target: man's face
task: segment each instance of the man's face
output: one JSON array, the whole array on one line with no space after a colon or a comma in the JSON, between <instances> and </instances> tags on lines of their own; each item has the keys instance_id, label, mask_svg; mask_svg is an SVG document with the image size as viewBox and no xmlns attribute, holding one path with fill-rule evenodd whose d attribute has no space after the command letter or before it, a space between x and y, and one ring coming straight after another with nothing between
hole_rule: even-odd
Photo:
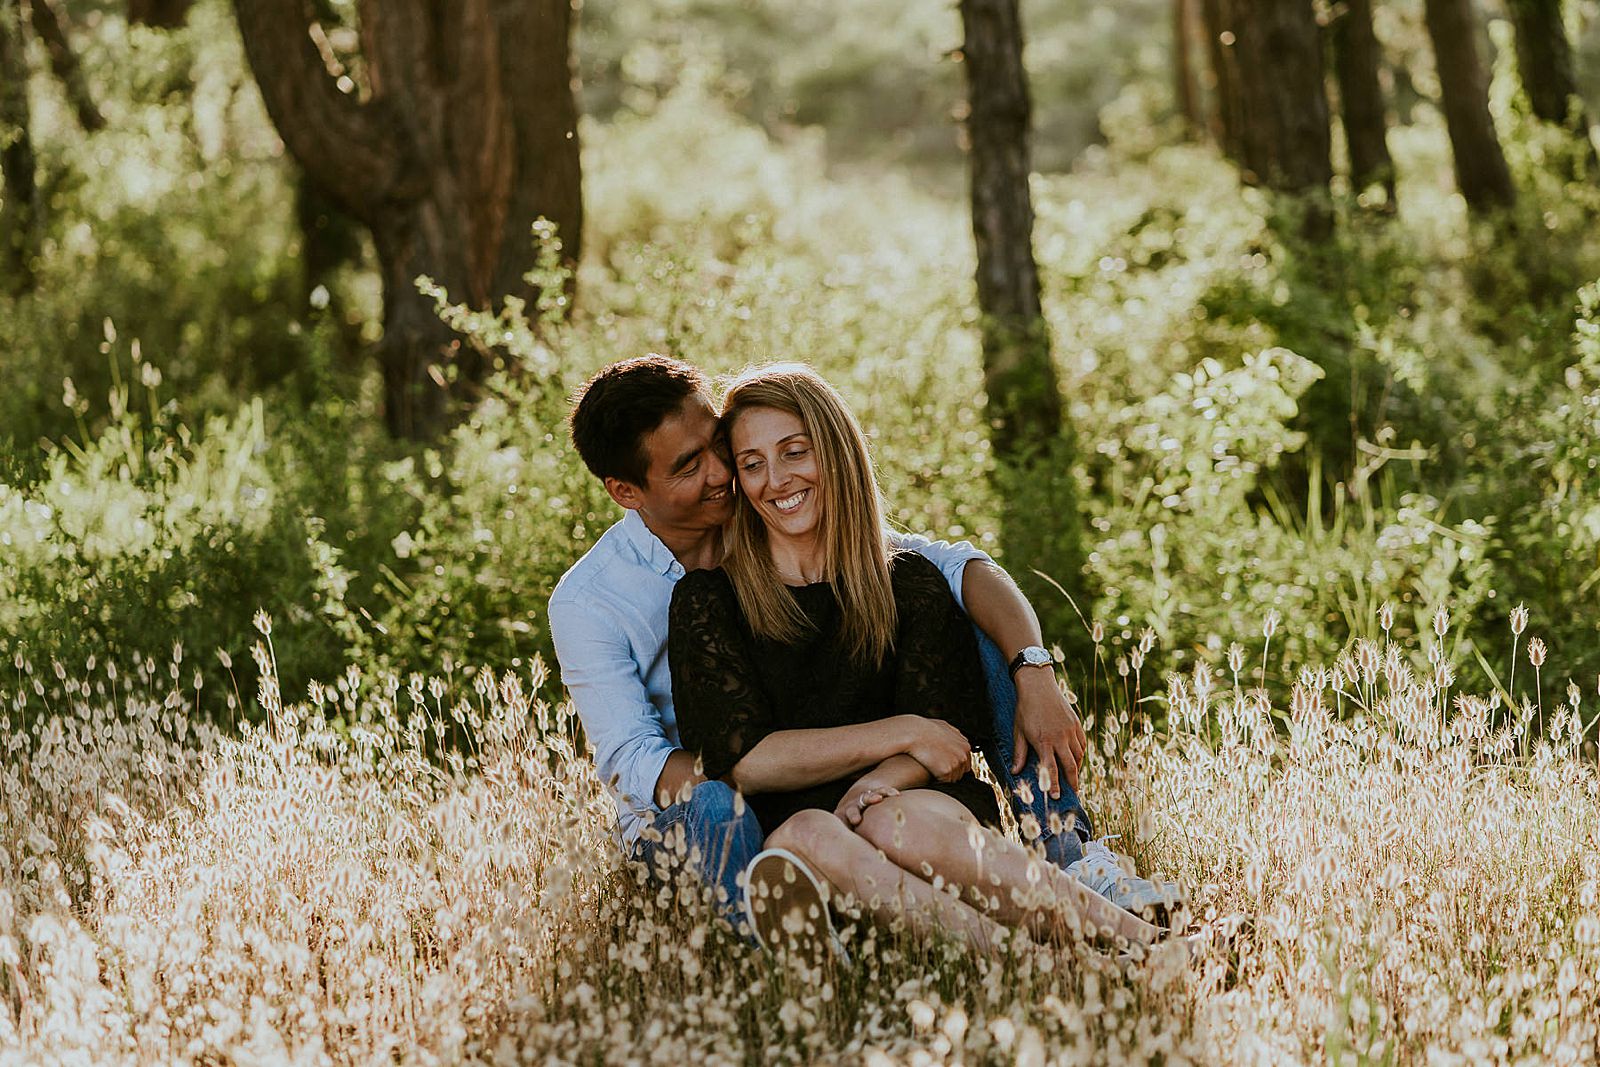
<instances>
[{"instance_id":1,"label":"man's face","mask_svg":"<svg viewBox=\"0 0 1600 1067\"><path fill-rule=\"evenodd\" d=\"M723 526L731 519L733 503L731 471L713 443L718 421L703 397L691 394L676 413L669 416L642 441L648 463L646 486L620 486L632 495L633 502L617 497L622 505L635 507L649 518L653 527L683 530L708 530Z\"/></svg>"}]
</instances>

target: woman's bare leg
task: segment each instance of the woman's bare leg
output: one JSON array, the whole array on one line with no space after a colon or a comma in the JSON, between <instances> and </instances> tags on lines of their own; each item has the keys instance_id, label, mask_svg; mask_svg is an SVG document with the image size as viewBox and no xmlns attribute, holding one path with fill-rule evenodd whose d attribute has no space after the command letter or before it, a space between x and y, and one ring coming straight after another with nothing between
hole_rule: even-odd
<instances>
[{"instance_id":1,"label":"woman's bare leg","mask_svg":"<svg viewBox=\"0 0 1600 1067\"><path fill-rule=\"evenodd\" d=\"M1054 865L1037 860L1022 846L979 824L962 804L943 794L919 788L884 800L869 808L856 831L900 867L943 879L981 895L990 914L1006 925L1027 926L1036 936L1057 933L1076 919L1085 931L1092 925L1094 935L1148 945L1159 935L1159 929L1109 902ZM1066 907L1064 918L1052 904Z\"/></svg>"},{"instance_id":2,"label":"woman's bare leg","mask_svg":"<svg viewBox=\"0 0 1600 1067\"><path fill-rule=\"evenodd\" d=\"M846 826L836 815L818 810L806 810L793 816L767 837L766 846L787 849L799 856L836 891L852 893L877 917L890 921L904 917L918 931L937 929L956 934L980 950L991 951L999 944L1001 926L965 903L933 888L928 882L891 862L880 850Z\"/></svg>"}]
</instances>

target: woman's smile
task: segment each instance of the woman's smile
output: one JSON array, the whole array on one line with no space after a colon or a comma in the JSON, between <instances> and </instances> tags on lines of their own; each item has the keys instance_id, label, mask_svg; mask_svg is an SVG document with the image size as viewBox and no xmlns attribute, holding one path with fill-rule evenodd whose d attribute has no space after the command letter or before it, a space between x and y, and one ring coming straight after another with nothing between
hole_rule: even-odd
<instances>
[{"instance_id":1,"label":"woman's smile","mask_svg":"<svg viewBox=\"0 0 1600 1067\"><path fill-rule=\"evenodd\" d=\"M811 489L804 489L796 493L773 501L773 505L781 512L792 512L799 508L810 493Z\"/></svg>"}]
</instances>

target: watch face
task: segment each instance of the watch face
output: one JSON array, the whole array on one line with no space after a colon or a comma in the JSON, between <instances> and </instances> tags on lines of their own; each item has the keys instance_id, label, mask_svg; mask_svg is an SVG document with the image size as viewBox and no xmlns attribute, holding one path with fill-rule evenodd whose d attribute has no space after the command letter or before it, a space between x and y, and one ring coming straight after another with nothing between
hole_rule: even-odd
<instances>
[{"instance_id":1,"label":"watch face","mask_svg":"<svg viewBox=\"0 0 1600 1067\"><path fill-rule=\"evenodd\" d=\"M1051 656L1047 650L1038 646L1030 646L1022 651L1024 662L1030 665L1043 665L1051 662Z\"/></svg>"}]
</instances>

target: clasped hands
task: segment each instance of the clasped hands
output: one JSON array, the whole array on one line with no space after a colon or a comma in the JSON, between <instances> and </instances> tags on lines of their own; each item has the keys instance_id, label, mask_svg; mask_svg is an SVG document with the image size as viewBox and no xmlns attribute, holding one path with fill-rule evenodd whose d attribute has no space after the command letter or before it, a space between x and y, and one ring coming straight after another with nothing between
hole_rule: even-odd
<instances>
[{"instance_id":1,"label":"clasped hands","mask_svg":"<svg viewBox=\"0 0 1600 1067\"><path fill-rule=\"evenodd\" d=\"M952 782L961 778L970 768L971 744L960 730L947 722L915 715L901 715L891 721L901 733L900 751L860 778L844 795L834 813L852 829L858 827L871 807L899 794L902 788L916 788L934 780Z\"/></svg>"}]
</instances>

